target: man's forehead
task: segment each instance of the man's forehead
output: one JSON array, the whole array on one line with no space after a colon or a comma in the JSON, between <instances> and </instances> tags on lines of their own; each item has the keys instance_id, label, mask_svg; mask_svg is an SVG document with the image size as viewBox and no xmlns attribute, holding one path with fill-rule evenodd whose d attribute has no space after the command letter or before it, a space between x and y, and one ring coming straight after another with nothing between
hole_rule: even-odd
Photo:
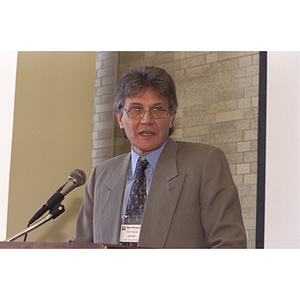
<instances>
[{"instance_id":1,"label":"man's forehead","mask_svg":"<svg viewBox=\"0 0 300 300\"><path fill-rule=\"evenodd\" d=\"M137 105L151 104L154 105L168 105L168 99L162 96L156 94L149 90L145 93L141 93L134 96L129 97L125 98L124 104Z\"/></svg>"}]
</instances>

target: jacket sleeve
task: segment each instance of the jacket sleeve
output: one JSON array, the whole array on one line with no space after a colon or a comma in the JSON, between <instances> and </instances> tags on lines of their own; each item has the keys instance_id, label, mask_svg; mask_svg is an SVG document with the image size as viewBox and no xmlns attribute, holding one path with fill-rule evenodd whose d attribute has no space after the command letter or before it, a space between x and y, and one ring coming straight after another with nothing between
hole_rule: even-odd
<instances>
[{"instance_id":1,"label":"jacket sleeve","mask_svg":"<svg viewBox=\"0 0 300 300\"><path fill-rule=\"evenodd\" d=\"M242 216L240 203L236 186L233 181L230 169L226 158L223 152L217 148L212 148L206 156L205 159L202 172L202 179L200 195L200 204L202 225L204 229L208 247L211 248L247 248L247 241Z\"/></svg>"}]
</instances>

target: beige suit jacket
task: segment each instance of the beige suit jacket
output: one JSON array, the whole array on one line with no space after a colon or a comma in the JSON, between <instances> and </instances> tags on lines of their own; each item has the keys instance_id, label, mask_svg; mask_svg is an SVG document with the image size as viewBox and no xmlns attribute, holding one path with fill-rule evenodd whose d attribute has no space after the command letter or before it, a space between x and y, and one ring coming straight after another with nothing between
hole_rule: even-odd
<instances>
[{"instance_id":1,"label":"beige suit jacket","mask_svg":"<svg viewBox=\"0 0 300 300\"><path fill-rule=\"evenodd\" d=\"M176 142L169 138L157 164L145 208L139 242L139 247L164 248L246 248L246 237L237 190L232 178L228 163L223 152L219 149L208 145L182 142ZM119 243L121 212L124 189L131 157L129 153L108 160L96 167L88 181L85 190L85 197L76 222L75 235L70 241L77 242L89 242L115 244Z\"/></svg>"}]
</instances>

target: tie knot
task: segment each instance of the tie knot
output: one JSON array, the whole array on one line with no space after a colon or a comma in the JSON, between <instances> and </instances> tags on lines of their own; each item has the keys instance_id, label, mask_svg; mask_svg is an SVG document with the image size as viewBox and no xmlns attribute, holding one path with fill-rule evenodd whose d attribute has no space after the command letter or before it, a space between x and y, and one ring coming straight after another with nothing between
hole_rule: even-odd
<instances>
[{"instance_id":1,"label":"tie knot","mask_svg":"<svg viewBox=\"0 0 300 300\"><path fill-rule=\"evenodd\" d=\"M147 159L141 157L138 159L137 166L137 172L140 172L145 170L149 162L148 163Z\"/></svg>"}]
</instances>

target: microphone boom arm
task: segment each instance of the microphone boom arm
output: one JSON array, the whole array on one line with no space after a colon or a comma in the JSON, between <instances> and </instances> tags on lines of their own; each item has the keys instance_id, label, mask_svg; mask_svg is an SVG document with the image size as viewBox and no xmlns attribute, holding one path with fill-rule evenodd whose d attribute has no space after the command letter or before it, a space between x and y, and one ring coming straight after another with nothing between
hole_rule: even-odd
<instances>
[{"instance_id":1,"label":"microphone boom arm","mask_svg":"<svg viewBox=\"0 0 300 300\"><path fill-rule=\"evenodd\" d=\"M63 213L65 210L63 205L59 205L54 209L49 212L49 214L39 221L29 226L21 231L3 241L6 242L10 242L24 235L37 228L41 226L47 222L53 219L54 219Z\"/></svg>"}]
</instances>

